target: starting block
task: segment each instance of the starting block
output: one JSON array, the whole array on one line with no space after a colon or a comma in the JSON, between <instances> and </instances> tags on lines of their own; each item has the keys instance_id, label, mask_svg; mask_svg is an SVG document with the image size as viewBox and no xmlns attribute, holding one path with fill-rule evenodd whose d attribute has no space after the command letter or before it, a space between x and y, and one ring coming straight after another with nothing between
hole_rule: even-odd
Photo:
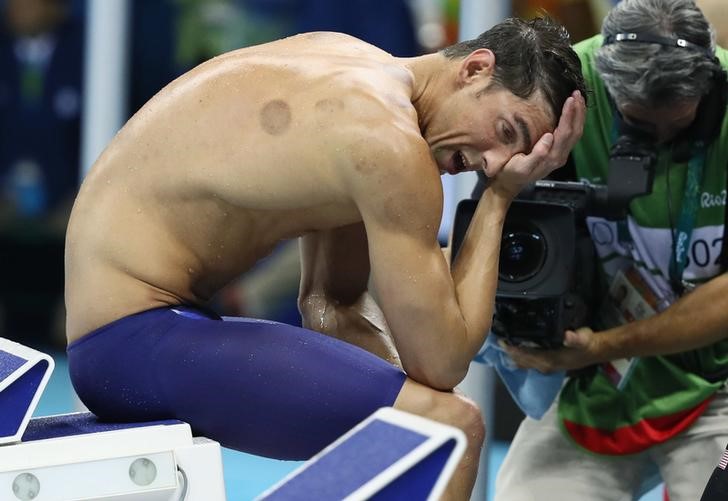
<instances>
[{"instance_id":1,"label":"starting block","mask_svg":"<svg viewBox=\"0 0 728 501\"><path fill-rule=\"evenodd\" d=\"M305 501L314 499L318 501L398 500L405 499L411 501L438 500L465 450L466 439L464 433L459 429L391 408L381 408L278 483L258 497L256 501Z\"/></svg>"},{"instance_id":2,"label":"starting block","mask_svg":"<svg viewBox=\"0 0 728 501\"><path fill-rule=\"evenodd\" d=\"M193 437L189 424L176 420L136 423L103 423L90 413L75 413L30 419L55 365L50 356L0 337L0 500L17 501L222 501L226 499L220 445L204 437ZM405 499L413 501L438 500L465 450L466 437L459 429L390 408L381 408L259 497L260 501L309 500L325 501L394 500Z\"/></svg>"},{"instance_id":3,"label":"starting block","mask_svg":"<svg viewBox=\"0 0 728 501\"><path fill-rule=\"evenodd\" d=\"M4 338L0 338L0 445L18 441L22 435L46 385L54 368L54 361L50 356Z\"/></svg>"},{"instance_id":4,"label":"starting block","mask_svg":"<svg viewBox=\"0 0 728 501\"><path fill-rule=\"evenodd\" d=\"M213 501L226 500L220 447L217 442L201 437L193 437L189 424L174 420L138 423L101 423L92 413L76 413L30 419L54 366L52 357L0 337L0 445L0 495L0 499L11 501L66 501L83 500L106 501Z\"/></svg>"}]
</instances>

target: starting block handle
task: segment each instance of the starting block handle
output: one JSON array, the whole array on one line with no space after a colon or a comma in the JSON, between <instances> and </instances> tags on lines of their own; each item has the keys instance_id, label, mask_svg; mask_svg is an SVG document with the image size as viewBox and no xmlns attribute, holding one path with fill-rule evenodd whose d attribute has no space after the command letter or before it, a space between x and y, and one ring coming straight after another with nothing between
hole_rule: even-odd
<instances>
[{"instance_id":1,"label":"starting block handle","mask_svg":"<svg viewBox=\"0 0 728 501\"><path fill-rule=\"evenodd\" d=\"M259 496L257 501L291 501L313 499L324 501L394 500L403 499L422 501L439 499L465 450L467 437L459 429L391 408L381 408L294 471L280 482Z\"/></svg>"}]
</instances>

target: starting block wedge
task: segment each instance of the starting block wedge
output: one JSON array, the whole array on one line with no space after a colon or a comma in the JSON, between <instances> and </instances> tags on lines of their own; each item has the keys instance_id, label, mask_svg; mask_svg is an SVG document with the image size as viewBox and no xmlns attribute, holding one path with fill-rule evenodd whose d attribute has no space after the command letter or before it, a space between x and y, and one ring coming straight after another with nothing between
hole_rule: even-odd
<instances>
[{"instance_id":1,"label":"starting block wedge","mask_svg":"<svg viewBox=\"0 0 728 501\"><path fill-rule=\"evenodd\" d=\"M0 445L15 442L20 440L34 410L54 368L54 360L46 354L4 338L0 338Z\"/></svg>"},{"instance_id":2,"label":"starting block wedge","mask_svg":"<svg viewBox=\"0 0 728 501\"><path fill-rule=\"evenodd\" d=\"M465 450L466 439L462 430L391 408L381 408L294 471L280 482L259 496L258 501L301 501L315 499L319 501L397 500L406 499L410 501L438 500Z\"/></svg>"}]
</instances>

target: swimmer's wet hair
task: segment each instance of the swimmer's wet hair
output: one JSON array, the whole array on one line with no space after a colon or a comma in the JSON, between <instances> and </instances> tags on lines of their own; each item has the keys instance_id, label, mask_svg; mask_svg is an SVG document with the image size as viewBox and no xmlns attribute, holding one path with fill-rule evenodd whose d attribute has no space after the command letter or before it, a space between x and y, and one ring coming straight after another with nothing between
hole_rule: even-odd
<instances>
[{"instance_id":1,"label":"swimmer's wet hair","mask_svg":"<svg viewBox=\"0 0 728 501\"><path fill-rule=\"evenodd\" d=\"M571 47L569 34L564 27L547 17L538 17L531 20L512 18L507 19L472 40L463 41L443 49L441 53L450 59L463 58L478 49L486 48L494 52L496 62L493 77L494 84L507 89L517 96L525 99L531 96L536 90L541 90L548 101L556 121L559 119L564 102L574 90L579 90L586 101L587 89L582 74L580 60Z\"/></svg>"}]
</instances>

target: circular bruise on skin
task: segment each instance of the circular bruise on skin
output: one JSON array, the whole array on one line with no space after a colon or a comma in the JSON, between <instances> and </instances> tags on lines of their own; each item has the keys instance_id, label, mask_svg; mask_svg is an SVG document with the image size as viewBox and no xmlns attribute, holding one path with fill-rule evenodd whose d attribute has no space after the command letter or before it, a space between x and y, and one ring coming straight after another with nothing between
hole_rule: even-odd
<instances>
[{"instance_id":1,"label":"circular bruise on skin","mask_svg":"<svg viewBox=\"0 0 728 501\"><path fill-rule=\"evenodd\" d=\"M388 197L383 203L383 210L387 219L391 222L399 225L403 225L407 224L407 218L412 214L408 214L402 202L397 200L395 197Z\"/></svg>"},{"instance_id":2,"label":"circular bruise on skin","mask_svg":"<svg viewBox=\"0 0 728 501\"><path fill-rule=\"evenodd\" d=\"M339 113L344 110L345 106L342 100L334 98L325 98L316 102L314 106L316 124L321 128L335 127L337 124L337 118L339 117Z\"/></svg>"},{"instance_id":3,"label":"circular bruise on skin","mask_svg":"<svg viewBox=\"0 0 728 501\"><path fill-rule=\"evenodd\" d=\"M364 175L368 175L374 173L377 169L378 166L375 160L367 156L363 155L356 159L354 164L356 171Z\"/></svg>"},{"instance_id":4,"label":"circular bruise on skin","mask_svg":"<svg viewBox=\"0 0 728 501\"><path fill-rule=\"evenodd\" d=\"M345 106L343 101L341 99L333 98L326 98L319 100L315 103L315 107L316 111L322 113L331 114L343 110Z\"/></svg>"},{"instance_id":5,"label":"circular bruise on skin","mask_svg":"<svg viewBox=\"0 0 728 501\"><path fill-rule=\"evenodd\" d=\"M372 149L370 144L366 140L360 139L357 140L349 147L348 152L352 160L354 168L357 172L363 175L370 175L378 170L379 161L376 157L376 153Z\"/></svg>"},{"instance_id":6,"label":"circular bruise on skin","mask_svg":"<svg viewBox=\"0 0 728 501\"><path fill-rule=\"evenodd\" d=\"M291 113L290 106L283 100L276 99L267 102L263 107L260 113L260 120L263 130L269 134L276 136L285 133L289 127L291 122Z\"/></svg>"}]
</instances>

